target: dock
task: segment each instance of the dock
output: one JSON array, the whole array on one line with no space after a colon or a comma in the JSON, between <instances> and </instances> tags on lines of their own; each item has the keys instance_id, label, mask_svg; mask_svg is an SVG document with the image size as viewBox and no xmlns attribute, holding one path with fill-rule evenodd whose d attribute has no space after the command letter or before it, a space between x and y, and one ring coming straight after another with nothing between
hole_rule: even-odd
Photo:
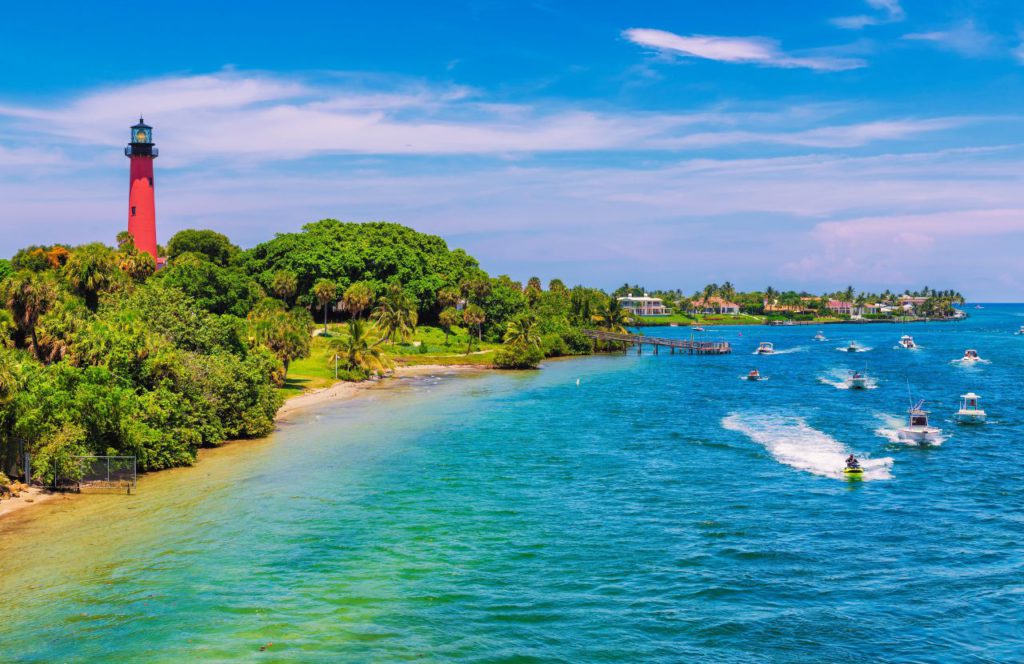
<instances>
[{"instance_id":1,"label":"dock","mask_svg":"<svg viewBox=\"0 0 1024 664\"><path fill-rule=\"evenodd\" d=\"M658 354L659 348L666 347L673 353L677 351L693 355L724 355L732 352L730 344L725 341L700 341L676 338L651 337L641 335L618 333L585 329L582 333L589 338L597 340L624 343L624 349L631 345L637 347L637 354L641 354L644 345L653 347L654 354Z\"/></svg>"}]
</instances>

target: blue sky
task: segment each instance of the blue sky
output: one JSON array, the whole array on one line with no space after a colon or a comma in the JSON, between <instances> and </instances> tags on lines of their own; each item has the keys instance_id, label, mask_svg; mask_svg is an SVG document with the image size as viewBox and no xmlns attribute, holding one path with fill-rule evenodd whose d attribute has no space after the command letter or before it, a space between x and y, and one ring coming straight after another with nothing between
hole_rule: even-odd
<instances>
[{"instance_id":1,"label":"blue sky","mask_svg":"<svg viewBox=\"0 0 1024 664\"><path fill-rule=\"evenodd\" d=\"M612 287L626 281L693 291L709 281L730 280L740 288L956 287L975 299L1024 300L1024 122L1024 8L1016 2L889 0L713 2L674 2L222 3L47 3L46 8L5 7L0 43L0 256L32 243L111 241L125 224L128 164L121 150L140 111L155 128L158 230L162 241L184 227L214 227L245 247L314 219L391 220L440 235L477 256L490 272Z\"/></svg>"}]
</instances>

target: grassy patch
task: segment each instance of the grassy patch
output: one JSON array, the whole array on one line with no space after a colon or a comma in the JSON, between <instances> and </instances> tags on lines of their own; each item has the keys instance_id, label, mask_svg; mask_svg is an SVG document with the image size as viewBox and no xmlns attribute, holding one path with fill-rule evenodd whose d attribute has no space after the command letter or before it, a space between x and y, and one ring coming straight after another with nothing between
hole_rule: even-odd
<instances>
[{"instance_id":1,"label":"grassy patch","mask_svg":"<svg viewBox=\"0 0 1024 664\"><path fill-rule=\"evenodd\" d=\"M420 326L410 341L395 344L385 343L384 350L396 365L458 365L462 364L489 365L493 363L494 353L502 345L486 342L479 344L474 337L471 354L466 354L470 335L465 328L453 328L446 345L444 329L428 326ZM333 354L330 347L331 340L347 337L347 326L343 324L330 324L329 337L317 336L313 338L309 357L294 361L289 368L288 377L281 391L286 399L309 390L328 387L336 382L334 376ZM370 336L378 336L371 323Z\"/></svg>"}]
</instances>

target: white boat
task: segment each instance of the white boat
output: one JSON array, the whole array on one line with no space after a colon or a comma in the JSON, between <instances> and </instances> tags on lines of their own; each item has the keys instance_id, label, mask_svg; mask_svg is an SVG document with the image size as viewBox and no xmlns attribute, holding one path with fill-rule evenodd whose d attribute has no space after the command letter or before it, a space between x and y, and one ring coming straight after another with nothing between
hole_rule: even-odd
<instances>
[{"instance_id":1,"label":"white boat","mask_svg":"<svg viewBox=\"0 0 1024 664\"><path fill-rule=\"evenodd\" d=\"M705 330L703 327L699 326L696 326L692 327L692 330L696 332L704 332Z\"/></svg>"},{"instance_id":2,"label":"white boat","mask_svg":"<svg viewBox=\"0 0 1024 664\"><path fill-rule=\"evenodd\" d=\"M827 341L827 339L823 333L822 331L818 331L813 338L816 341Z\"/></svg>"},{"instance_id":3,"label":"white boat","mask_svg":"<svg viewBox=\"0 0 1024 664\"><path fill-rule=\"evenodd\" d=\"M848 352L858 352L860 349L856 343L855 341L851 341L847 347L846 350Z\"/></svg>"},{"instance_id":4,"label":"white boat","mask_svg":"<svg viewBox=\"0 0 1024 664\"><path fill-rule=\"evenodd\" d=\"M965 350L963 358L960 360L963 362L976 362L981 360L981 359L976 350L970 349Z\"/></svg>"},{"instance_id":5,"label":"white boat","mask_svg":"<svg viewBox=\"0 0 1024 664\"><path fill-rule=\"evenodd\" d=\"M852 371L850 378L850 385L851 389L867 389L867 376L857 371Z\"/></svg>"},{"instance_id":6,"label":"white boat","mask_svg":"<svg viewBox=\"0 0 1024 664\"><path fill-rule=\"evenodd\" d=\"M762 379L761 375L757 369L752 369L748 374L746 378L750 381L758 381Z\"/></svg>"},{"instance_id":7,"label":"white boat","mask_svg":"<svg viewBox=\"0 0 1024 664\"><path fill-rule=\"evenodd\" d=\"M1022 325L1019 329L1019 330L1014 333L1017 335L1024 335L1024 325Z\"/></svg>"},{"instance_id":8,"label":"white boat","mask_svg":"<svg viewBox=\"0 0 1024 664\"><path fill-rule=\"evenodd\" d=\"M773 343L769 342L760 342L755 354L771 354L775 353Z\"/></svg>"},{"instance_id":9,"label":"white boat","mask_svg":"<svg viewBox=\"0 0 1024 664\"><path fill-rule=\"evenodd\" d=\"M929 444L935 441L941 434L941 429L936 428L929 425L928 416L928 412L922 409L923 399L908 410L908 422L906 426L899 430L898 435L900 439L915 442L919 444Z\"/></svg>"},{"instance_id":10,"label":"white boat","mask_svg":"<svg viewBox=\"0 0 1024 664\"><path fill-rule=\"evenodd\" d=\"M909 335L902 335L899 341L900 346L906 349L913 349L918 348L913 338Z\"/></svg>"},{"instance_id":11,"label":"white boat","mask_svg":"<svg viewBox=\"0 0 1024 664\"><path fill-rule=\"evenodd\" d=\"M985 423L986 418L986 412L980 408L979 403L980 396L972 392L969 392L960 396L961 402L960 407L955 417L956 421L963 424Z\"/></svg>"}]
</instances>

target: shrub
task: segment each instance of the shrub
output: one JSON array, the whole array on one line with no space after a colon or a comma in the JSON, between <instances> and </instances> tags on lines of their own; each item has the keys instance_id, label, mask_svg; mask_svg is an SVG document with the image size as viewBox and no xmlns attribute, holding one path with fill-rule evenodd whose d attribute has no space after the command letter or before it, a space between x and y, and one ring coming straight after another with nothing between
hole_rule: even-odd
<instances>
[{"instance_id":1,"label":"shrub","mask_svg":"<svg viewBox=\"0 0 1024 664\"><path fill-rule=\"evenodd\" d=\"M509 344L502 347L495 355L495 367L502 369L536 369L545 356L542 349L536 346L529 346L522 344Z\"/></svg>"}]
</instances>

